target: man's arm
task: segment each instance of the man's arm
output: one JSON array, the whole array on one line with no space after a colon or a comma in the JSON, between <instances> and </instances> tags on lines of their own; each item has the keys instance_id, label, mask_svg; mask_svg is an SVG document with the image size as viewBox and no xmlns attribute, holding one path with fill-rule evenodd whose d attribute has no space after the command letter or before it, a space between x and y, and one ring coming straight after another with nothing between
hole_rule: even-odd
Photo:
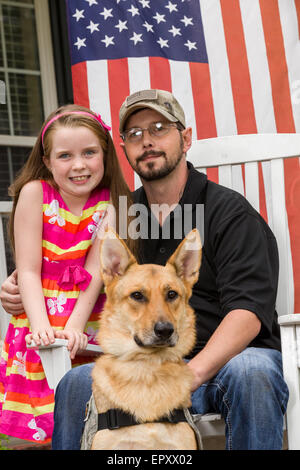
<instances>
[{"instance_id":1,"label":"man's arm","mask_svg":"<svg viewBox=\"0 0 300 470\"><path fill-rule=\"evenodd\" d=\"M247 310L237 309L228 313L222 321L209 340L206 345L188 364L193 372L195 377L192 390L194 391L201 385L216 375L219 370L232 358L245 349L248 345L259 333L261 326L261 322L255 314Z\"/></svg>"},{"instance_id":2,"label":"man's arm","mask_svg":"<svg viewBox=\"0 0 300 470\"><path fill-rule=\"evenodd\" d=\"M1 287L0 292L0 299L2 306L7 313L13 315L18 315L24 312L24 308L22 303L17 280L17 270L15 270L4 282Z\"/></svg>"}]
</instances>

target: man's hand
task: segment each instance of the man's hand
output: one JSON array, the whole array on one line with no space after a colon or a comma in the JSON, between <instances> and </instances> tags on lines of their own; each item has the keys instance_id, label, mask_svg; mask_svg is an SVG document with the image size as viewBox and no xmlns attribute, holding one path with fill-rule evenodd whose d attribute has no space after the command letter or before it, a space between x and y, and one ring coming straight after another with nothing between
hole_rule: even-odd
<instances>
[{"instance_id":1,"label":"man's hand","mask_svg":"<svg viewBox=\"0 0 300 470\"><path fill-rule=\"evenodd\" d=\"M67 350L69 350L71 359L74 359L78 351L86 349L88 342L88 338L83 332L78 329L74 328L70 328L66 325L65 330L60 330L55 332L55 337L68 340Z\"/></svg>"},{"instance_id":2,"label":"man's hand","mask_svg":"<svg viewBox=\"0 0 300 470\"><path fill-rule=\"evenodd\" d=\"M17 271L15 270L4 282L1 287L0 294L0 300L3 307L5 311L9 314L14 315L18 315L24 312L24 308L21 299L17 282Z\"/></svg>"}]
</instances>

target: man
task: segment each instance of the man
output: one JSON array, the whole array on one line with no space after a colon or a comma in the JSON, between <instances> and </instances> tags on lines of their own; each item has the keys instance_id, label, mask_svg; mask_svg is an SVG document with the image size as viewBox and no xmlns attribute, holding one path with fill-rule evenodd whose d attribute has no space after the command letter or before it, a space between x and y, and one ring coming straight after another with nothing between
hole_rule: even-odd
<instances>
[{"instance_id":1,"label":"man","mask_svg":"<svg viewBox=\"0 0 300 470\"><path fill-rule=\"evenodd\" d=\"M282 449L283 419L288 398L288 390L282 375L279 328L275 308L278 271L278 256L275 238L266 223L244 198L235 192L207 180L206 176L196 171L186 160L186 154L191 146L192 130L186 126L184 112L174 96L166 91L154 90L145 90L127 97L120 110L120 132L123 140L122 147L131 166L140 175L143 186L134 193L135 201L147 209L143 213L145 226L157 225L158 237L153 239L145 237L141 240L141 262L164 264L182 239L175 237L175 229L178 225L177 217L184 212L185 205L192 207L191 216L195 227L199 207L204 207L204 240L202 260L198 281L194 286L191 304L196 313L197 325L197 342L188 364L194 374L192 405L193 413L219 412L224 417L226 425L226 449ZM61 381L56 392L55 423L53 449L78 449L82 430L85 404L91 395L91 380L90 375L92 364L73 369ZM6 283L2 290L2 302L5 309L12 299L5 291L10 290ZM167 223L170 228L170 238L166 239L162 234ZM163 205L164 211L155 210Z\"/></svg>"}]
</instances>

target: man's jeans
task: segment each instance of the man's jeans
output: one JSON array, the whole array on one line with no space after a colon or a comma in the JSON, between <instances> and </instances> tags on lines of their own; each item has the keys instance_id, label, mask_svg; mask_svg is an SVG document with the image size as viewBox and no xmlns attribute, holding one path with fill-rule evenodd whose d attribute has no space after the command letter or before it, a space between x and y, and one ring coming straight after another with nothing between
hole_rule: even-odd
<instances>
[{"instance_id":1,"label":"man's jeans","mask_svg":"<svg viewBox=\"0 0 300 470\"><path fill-rule=\"evenodd\" d=\"M282 448L283 432L283 420L288 399L288 390L282 375L281 353L275 350L259 348L247 348L228 362L213 379L199 387L192 395L192 412L200 414L215 412L220 413L225 418L226 442L226 448L230 450L238 449L242 450L273 450ZM54 419L55 423L52 444L53 450L79 449L84 422L85 406L91 396L91 371L94 364L88 364L71 370L63 377L56 390Z\"/></svg>"}]
</instances>

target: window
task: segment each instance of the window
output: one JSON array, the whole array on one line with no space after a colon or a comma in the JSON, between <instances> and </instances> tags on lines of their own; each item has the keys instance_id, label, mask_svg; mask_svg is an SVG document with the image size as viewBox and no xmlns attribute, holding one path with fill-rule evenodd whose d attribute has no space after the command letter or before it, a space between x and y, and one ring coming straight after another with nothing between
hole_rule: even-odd
<instances>
[{"instance_id":1,"label":"window","mask_svg":"<svg viewBox=\"0 0 300 470\"><path fill-rule=\"evenodd\" d=\"M0 0L0 141L0 201L9 201L8 188L27 158L39 132L45 117L57 107L57 98L49 14L48 0ZM7 252L7 271L11 272L13 265L11 257Z\"/></svg>"}]
</instances>

